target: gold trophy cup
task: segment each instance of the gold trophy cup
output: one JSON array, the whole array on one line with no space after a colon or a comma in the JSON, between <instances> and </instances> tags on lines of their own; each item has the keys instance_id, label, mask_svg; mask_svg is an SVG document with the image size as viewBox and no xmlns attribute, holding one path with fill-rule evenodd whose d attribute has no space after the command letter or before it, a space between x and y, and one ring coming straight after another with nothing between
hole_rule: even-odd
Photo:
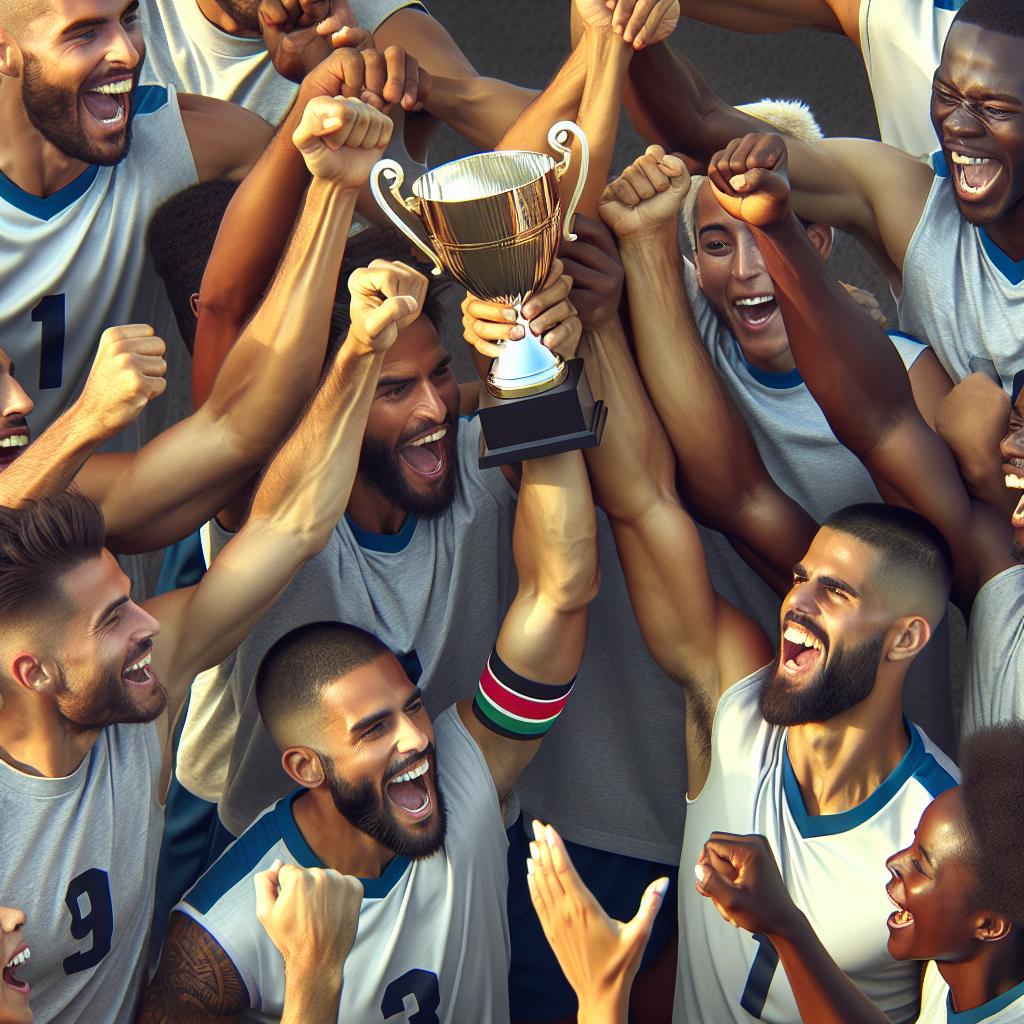
<instances>
[{"instance_id":1,"label":"gold trophy cup","mask_svg":"<svg viewBox=\"0 0 1024 1024\"><path fill-rule=\"evenodd\" d=\"M491 466L599 444L606 414L604 403L593 399L580 359L565 361L542 345L522 316L521 304L547 277L561 238L572 241L571 221L588 173L589 152L586 138L575 123L562 120L549 129L548 144L563 156L560 162L545 154L526 151L501 151L479 154L449 162L415 179L410 199L400 195L405 173L395 160L381 159L372 170L370 182L374 198L398 229L432 261L435 276L445 269L475 296L512 306L525 338L500 343L501 353L493 363L481 395L481 466ZM571 136L577 137L582 153L580 174L563 222L558 186L571 164ZM385 191L381 186L381 177L390 179Z\"/></svg>"}]
</instances>

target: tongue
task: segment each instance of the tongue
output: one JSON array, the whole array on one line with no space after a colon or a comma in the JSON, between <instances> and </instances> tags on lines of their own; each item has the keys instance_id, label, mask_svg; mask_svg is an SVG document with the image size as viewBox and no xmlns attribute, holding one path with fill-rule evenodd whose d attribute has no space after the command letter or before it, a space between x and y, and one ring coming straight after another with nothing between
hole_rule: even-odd
<instances>
[{"instance_id":1,"label":"tongue","mask_svg":"<svg viewBox=\"0 0 1024 1024\"><path fill-rule=\"evenodd\" d=\"M742 305L737 307L740 315L743 320L748 323L754 324L762 322L768 318L776 307L776 302L774 299L754 305Z\"/></svg>"},{"instance_id":2,"label":"tongue","mask_svg":"<svg viewBox=\"0 0 1024 1024\"><path fill-rule=\"evenodd\" d=\"M426 791L424 783L419 779L406 782L389 784L388 793L391 800L397 805L408 811L415 811L421 809L425 801Z\"/></svg>"},{"instance_id":3,"label":"tongue","mask_svg":"<svg viewBox=\"0 0 1024 1024\"><path fill-rule=\"evenodd\" d=\"M999 168L995 161L988 160L981 164L971 164L963 165L964 180L970 188L981 188L989 183L997 172Z\"/></svg>"},{"instance_id":4,"label":"tongue","mask_svg":"<svg viewBox=\"0 0 1024 1024\"><path fill-rule=\"evenodd\" d=\"M84 92L83 101L90 114L96 119L102 121L108 121L116 116L121 105L121 97L108 94L92 92Z\"/></svg>"},{"instance_id":5,"label":"tongue","mask_svg":"<svg viewBox=\"0 0 1024 1024\"><path fill-rule=\"evenodd\" d=\"M819 653L815 648L804 648L802 652L796 656L795 661L800 668L805 668L812 664L817 658Z\"/></svg>"},{"instance_id":6,"label":"tongue","mask_svg":"<svg viewBox=\"0 0 1024 1024\"><path fill-rule=\"evenodd\" d=\"M426 475L434 474L438 469L441 461L438 449L438 442L432 442L426 445L410 446L403 447L400 453L402 458L416 471Z\"/></svg>"}]
</instances>

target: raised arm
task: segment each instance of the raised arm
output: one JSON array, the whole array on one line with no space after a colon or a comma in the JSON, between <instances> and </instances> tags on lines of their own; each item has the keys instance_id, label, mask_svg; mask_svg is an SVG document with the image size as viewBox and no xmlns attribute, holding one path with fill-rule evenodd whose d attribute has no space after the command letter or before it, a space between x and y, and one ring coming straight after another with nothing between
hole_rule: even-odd
<instances>
[{"instance_id":1,"label":"raised arm","mask_svg":"<svg viewBox=\"0 0 1024 1024\"><path fill-rule=\"evenodd\" d=\"M297 224L269 290L226 359L208 400L191 416L168 429L135 454L97 457L80 474L79 485L103 507L110 543L117 550L152 550L179 538L219 511L244 485L246 480L265 462L315 388L322 369L335 287L358 192L390 138L392 123L386 115L359 101L320 97L308 103L294 140L313 174Z\"/></svg>"},{"instance_id":2,"label":"raised arm","mask_svg":"<svg viewBox=\"0 0 1024 1024\"><path fill-rule=\"evenodd\" d=\"M602 199L601 214L618 237L626 278L637 361L648 392L672 444L686 500L701 521L728 535L770 586L782 595L789 589L792 566L802 557L816 526L807 514L778 487L766 469L745 421L730 399L700 337L682 283L681 259L677 239L678 212L690 182L681 159L653 146L608 187Z\"/></svg>"},{"instance_id":3,"label":"raised arm","mask_svg":"<svg viewBox=\"0 0 1024 1024\"><path fill-rule=\"evenodd\" d=\"M688 17L720 27L746 33L761 34L777 33L806 28L846 34L851 41L860 48L859 11L861 0L682 0L682 13Z\"/></svg>"},{"instance_id":4,"label":"raised arm","mask_svg":"<svg viewBox=\"0 0 1024 1024\"><path fill-rule=\"evenodd\" d=\"M750 225L774 283L794 358L803 378L840 441L861 459L886 499L908 506L929 519L943 534L955 555L958 598L968 609L979 584L1013 563L1008 527L994 524L990 506L971 502L949 448L926 424L916 407L904 367L884 333L849 296L815 252L790 208L784 145L777 137L768 137L774 153L769 165L753 168L742 175L726 176L714 160L711 181L726 211Z\"/></svg>"},{"instance_id":5,"label":"raised arm","mask_svg":"<svg viewBox=\"0 0 1024 1024\"><path fill-rule=\"evenodd\" d=\"M162 625L153 652L154 669L168 691L168 713L172 722L189 684L198 672L218 663L230 653L286 587L297 570L323 547L346 507L357 468L364 428L384 355L404 323L418 313L426 289L425 278L403 264L376 261L368 269L357 271L350 280L352 327L299 424L276 453L258 485L247 523L226 545L198 586L157 597L146 606Z\"/></svg>"}]
</instances>

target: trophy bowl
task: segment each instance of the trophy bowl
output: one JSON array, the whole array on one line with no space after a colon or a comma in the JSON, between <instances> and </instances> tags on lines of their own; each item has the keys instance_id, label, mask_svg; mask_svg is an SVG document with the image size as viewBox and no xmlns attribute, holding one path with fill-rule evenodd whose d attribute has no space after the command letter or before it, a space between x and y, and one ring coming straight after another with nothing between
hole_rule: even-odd
<instances>
[{"instance_id":1,"label":"trophy bowl","mask_svg":"<svg viewBox=\"0 0 1024 1024\"><path fill-rule=\"evenodd\" d=\"M515 150L481 153L444 164L415 179L411 198L401 196L405 173L397 162L384 158L373 167L369 184L377 202L399 230L432 261L434 275L446 270L474 296L512 306L525 337L499 343L501 352L487 375L481 413L487 449L480 463L487 465L598 442L603 420L603 405L592 400L580 360L565 361L542 345L522 316L521 303L546 280L561 238L575 240L569 228L586 179L590 155L585 136L573 122L557 122L548 132L548 144L563 156L560 162L543 153ZM579 416L572 416L572 399L545 403L546 423L539 404L500 416L487 398L512 401L566 388L579 393ZM580 174L563 220L559 187L572 162L571 135L580 143ZM589 441L589 433L596 422L597 439ZM544 449L545 431L552 443Z\"/></svg>"}]
</instances>

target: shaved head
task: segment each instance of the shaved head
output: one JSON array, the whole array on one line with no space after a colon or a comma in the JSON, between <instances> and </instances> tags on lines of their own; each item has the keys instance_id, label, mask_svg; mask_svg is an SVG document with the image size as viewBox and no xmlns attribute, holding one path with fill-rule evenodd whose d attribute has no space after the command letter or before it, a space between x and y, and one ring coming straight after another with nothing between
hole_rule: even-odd
<instances>
[{"instance_id":1,"label":"shaved head","mask_svg":"<svg viewBox=\"0 0 1024 1024\"><path fill-rule=\"evenodd\" d=\"M48 4L43 0L0 0L0 28L5 29L16 37L30 24L48 12Z\"/></svg>"}]
</instances>

